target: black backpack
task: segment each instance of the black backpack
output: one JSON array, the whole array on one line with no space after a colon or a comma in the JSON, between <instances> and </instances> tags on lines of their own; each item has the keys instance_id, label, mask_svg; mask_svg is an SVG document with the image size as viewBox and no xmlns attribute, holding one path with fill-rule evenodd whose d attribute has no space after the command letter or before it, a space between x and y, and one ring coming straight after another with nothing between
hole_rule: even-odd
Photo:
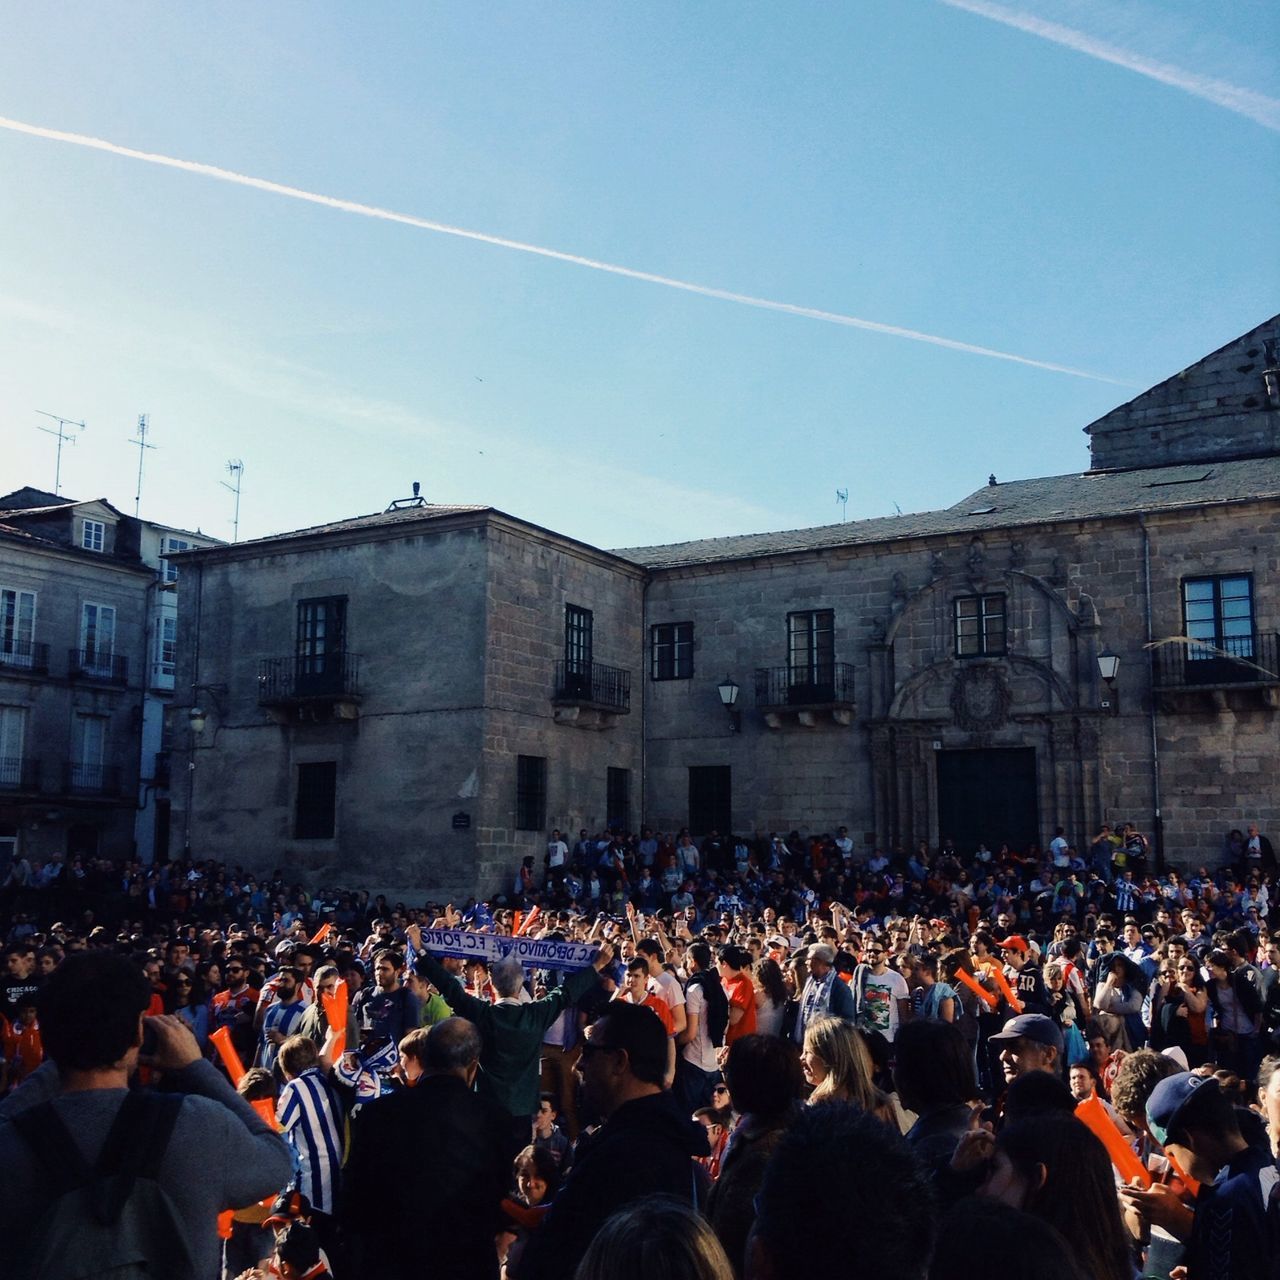
<instances>
[{"instance_id":1,"label":"black backpack","mask_svg":"<svg viewBox=\"0 0 1280 1280\"><path fill-rule=\"evenodd\" d=\"M722 1048L729 1023L729 1011L728 998L717 975L702 970L689 979L688 986L698 986L703 992L706 1005L706 1015L708 1035L713 1047Z\"/></svg>"},{"instance_id":2,"label":"black backpack","mask_svg":"<svg viewBox=\"0 0 1280 1280\"><path fill-rule=\"evenodd\" d=\"M146 1277L184 1280L196 1274L183 1223L170 1197L157 1180L183 1097L133 1091L125 1097L95 1165L91 1168L50 1101L13 1117L13 1128L30 1145L42 1184L48 1188L47 1206L32 1225L29 1234L10 1256L13 1280L141 1280Z\"/></svg>"}]
</instances>

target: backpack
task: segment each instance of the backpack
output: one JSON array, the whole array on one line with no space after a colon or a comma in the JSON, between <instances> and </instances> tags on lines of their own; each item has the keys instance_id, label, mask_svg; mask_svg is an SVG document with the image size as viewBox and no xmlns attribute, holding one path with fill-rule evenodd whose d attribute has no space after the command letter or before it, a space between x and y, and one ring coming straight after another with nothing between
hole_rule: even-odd
<instances>
[{"instance_id":1,"label":"backpack","mask_svg":"<svg viewBox=\"0 0 1280 1280\"><path fill-rule=\"evenodd\" d=\"M94 1167L90 1167L50 1101L12 1118L13 1127L31 1148L39 1175L50 1192L46 1208L33 1224L28 1238L17 1247L13 1280L151 1280L184 1280L195 1275L195 1265L186 1240L185 1227L169 1195L158 1182L158 1175L182 1101L181 1095L129 1092L121 1106Z\"/></svg>"},{"instance_id":2,"label":"backpack","mask_svg":"<svg viewBox=\"0 0 1280 1280\"><path fill-rule=\"evenodd\" d=\"M693 975L689 980L688 986L697 986L702 990L706 1004L706 1015L708 1036L713 1047L719 1048L723 1046L729 1022L729 1008L727 996L722 985L716 976L704 971Z\"/></svg>"}]
</instances>

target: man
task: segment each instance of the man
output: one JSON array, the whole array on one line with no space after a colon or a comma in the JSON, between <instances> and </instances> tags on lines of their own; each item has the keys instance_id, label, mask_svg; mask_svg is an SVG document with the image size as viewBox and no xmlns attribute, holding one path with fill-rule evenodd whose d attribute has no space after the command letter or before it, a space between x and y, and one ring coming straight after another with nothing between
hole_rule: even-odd
<instances>
[{"instance_id":1,"label":"man","mask_svg":"<svg viewBox=\"0 0 1280 1280\"><path fill-rule=\"evenodd\" d=\"M1047 1014L1049 1010L1048 994L1040 967L1032 958L1030 943L1022 935L1012 935L1005 939L1001 946L1005 978L1025 1012Z\"/></svg>"},{"instance_id":2,"label":"man","mask_svg":"<svg viewBox=\"0 0 1280 1280\"><path fill-rule=\"evenodd\" d=\"M558 1166L562 1163L570 1148L570 1140L559 1126L555 1098L551 1093L543 1093L540 1099L539 1108L532 1122L531 1145L548 1151Z\"/></svg>"},{"instance_id":3,"label":"man","mask_svg":"<svg viewBox=\"0 0 1280 1280\"><path fill-rule=\"evenodd\" d=\"M1253 822L1248 825L1248 837L1245 849L1246 866L1256 872L1275 871L1277 864L1275 853L1270 840L1261 833L1257 823Z\"/></svg>"},{"instance_id":4,"label":"man","mask_svg":"<svg viewBox=\"0 0 1280 1280\"><path fill-rule=\"evenodd\" d=\"M482 1041L476 1090L500 1106L508 1117L507 1157L511 1158L527 1144L529 1120L537 1108L540 1091L540 1062L542 1039L547 1027L567 1008L597 985L600 973L612 960L613 948L604 942L591 966L568 975L562 984L540 1000L522 1002L519 997L525 979L522 965L511 956L494 963L491 976L498 999L492 1003L467 994L460 982L428 951L424 951L420 926L410 925L406 931L419 957L415 969L436 987L454 1012L478 1026Z\"/></svg>"},{"instance_id":5,"label":"man","mask_svg":"<svg viewBox=\"0 0 1280 1280\"><path fill-rule=\"evenodd\" d=\"M241 954L234 954L225 962L224 975L227 987L212 997L210 1023L213 1030L225 1027L229 1029L232 1042L242 1063L250 1062L256 1048L253 1022L259 993L250 985L248 967Z\"/></svg>"},{"instance_id":6,"label":"man","mask_svg":"<svg viewBox=\"0 0 1280 1280\"><path fill-rule=\"evenodd\" d=\"M268 1006L262 1016L262 1036L260 1050L260 1064L269 1071L274 1068L279 1048L298 1027L305 1010L302 999L302 980L300 972L292 966L283 966L277 973L275 1002Z\"/></svg>"},{"instance_id":7,"label":"man","mask_svg":"<svg viewBox=\"0 0 1280 1280\"><path fill-rule=\"evenodd\" d=\"M179 1091L163 1098L148 1091L129 1091L128 1084L140 1061L144 1013L152 994L145 976L128 960L103 950L70 955L41 991L39 1009L42 1034L49 1061L0 1108L0 1166L5 1172L5 1194L0 1199L0 1237L5 1240L5 1270L21 1274L42 1242L40 1220L51 1209L60 1179L67 1173L56 1152L69 1150L91 1165L98 1161L122 1112L129 1132L116 1134L113 1144L146 1146L145 1132L152 1126L172 1125L167 1142L155 1156L159 1186L171 1203L189 1258L181 1268L173 1257L150 1256L147 1260L157 1274L211 1276L219 1270L219 1243L214 1224L220 1211L254 1202L278 1191L290 1177L288 1147L202 1056L194 1036L180 1019L168 1015L149 1019L146 1027L156 1046L146 1062ZM83 1235L52 1241L62 1263L105 1230L96 1220L83 1222Z\"/></svg>"},{"instance_id":8,"label":"man","mask_svg":"<svg viewBox=\"0 0 1280 1280\"><path fill-rule=\"evenodd\" d=\"M1187 1280L1252 1280L1277 1276L1280 1245L1280 1204L1275 1193L1280 1177L1269 1149L1251 1146L1243 1136L1233 1106L1221 1090L1216 1077L1177 1073L1157 1083L1146 1104L1149 1131L1185 1172L1202 1184L1189 1230L1180 1203L1159 1185L1146 1192L1133 1187L1121 1190L1124 1200L1149 1220L1188 1244L1185 1260Z\"/></svg>"},{"instance_id":9,"label":"man","mask_svg":"<svg viewBox=\"0 0 1280 1280\"><path fill-rule=\"evenodd\" d=\"M755 1216L746 1248L745 1280L790 1280L794 1277L821 1277L825 1280L924 1280L933 1248L937 1213L928 1174L902 1138L877 1118L841 1102L807 1108L790 1124L768 1164L755 1204Z\"/></svg>"},{"instance_id":10,"label":"man","mask_svg":"<svg viewBox=\"0 0 1280 1280\"><path fill-rule=\"evenodd\" d=\"M636 956L627 963L624 987L618 994L617 998L633 1005L650 1008L662 1024L667 1040L667 1060L662 1082L663 1087L669 1089L674 1082L675 1070L675 1032L669 1008L663 999L648 989L648 966L644 957Z\"/></svg>"},{"instance_id":11,"label":"man","mask_svg":"<svg viewBox=\"0 0 1280 1280\"><path fill-rule=\"evenodd\" d=\"M0 985L0 1013L11 1022L16 1015L18 1004L25 999L37 995L43 980L36 970L36 946L28 941L12 943L5 951L6 973L3 981Z\"/></svg>"},{"instance_id":12,"label":"man","mask_svg":"<svg viewBox=\"0 0 1280 1280\"><path fill-rule=\"evenodd\" d=\"M375 953L373 963L375 981L373 986L360 990L351 1002L352 1018L359 1030L361 1047L380 1045L389 1040L398 1043L405 1034L419 1025L419 1008L416 996L400 983L404 962L398 952L385 948Z\"/></svg>"},{"instance_id":13,"label":"man","mask_svg":"<svg viewBox=\"0 0 1280 1280\"><path fill-rule=\"evenodd\" d=\"M755 989L748 971L750 955L735 945L729 944L720 948L718 955L718 970L728 1003L728 1024L724 1042L726 1049L737 1040L756 1031ZM834 949L828 947L834 963Z\"/></svg>"},{"instance_id":14,"label":"man","mask_svg":"<svg viewBox=\"0 0 1280 1280\"><path fill-rule=\"evenodd\" d=\"M564 878L568 860L569 850L558 829L553 829L547 844L544 859L547 883L561 883Z\"/></svg>"},{"instance_id":15,"label":"man","mask_svg":"<svg viewBox=\"0 0 1280 1280\"><path fill-rule=\"evenodd\" d=\"M908 985L903 975L889 967L887 950L882 940L873 937L864 950L862 963L857 966L852 981L852 996L856 1011L856 1025L865 1032L876 1032L892 1043L899 1024L909 1016L910 998ZM846 1017L837 1006L843 997L831 1001L830 1012L836 1016ZM812 972L812 948L810 948L810 967ZM797 1043L802 1043L802 1036L797 1036Z\"/></svg>"},{"instance_id":16,"label":"man","mask_svg":"<svg viewBox=\"0 0 1280 1280\"><path fill-rule=\"evenodd\" d=\"M655 939L647 937L636 941L636 952L645 958L648 968L650 990L667 1002L676 1034L684 1030L687 1023L686 1002L684 993L678 980L663 967L664 953L661 946ZM633 934L638 930L634 910L629 904L628 914L632 924Z\"/></svg>"},{"instance_id":17,"label":"man","mask_svg":"<svg viewBox=\"0 0 1280 1280\"><path fill-rule=\"evenodd\" d=\"M1020 1015L1007 1020L1002 1031L990 1037L990 1043L997 1048L1006 1084L1033 1071L1044 1071L1056 1076L1060 1075L1064 1049L1063 1035L1057 1024L1048 1016L1034 1013Z\"/></svg>"},{"instance_id":18,"label":"man","mask_svg":"<svg viewBox=\"0 0 1280 1280\"><path fill-rule=\"evenodd\" d=\"M530 1238L520 1269L520 1280L559 1280L572 1275L596 1232L615 1211L646 1195L665 1194L694 1205L699 1184L693 1158L709 1154L704 1126L687 1119L672 1096L661 1088L667 1048L661 1023L651 1011L614 1000L588 1030L578 1068L587 1103L604 1120L599 1129L579 1140L572 1169L538 1230Z\"/></svg>"},{"instance_id":19,"label":"man","mask_svg":"<svg viewBox=\"0 0 1280 1280\"><path fill-rule=\"evenodd\" d=\"M709 945L699 941L689 945L686 954L686 962L690 975L685 991L686 1005L686 1029L675 1037L679 1052L676 1081L677 1092L684 1107L689 1112L711 1103L711 1092L720 1074L716 1050L723 1045L728 1026L729 1014L726 995L718 975L712 967L712 954Z\"/></svg>"},{"instance_id":20,"label":"man","mask_svg":"<svg viewBox=\"0 0 1280 1280\"><path fill-rule=\"evenodd\" d=\"M415 1087L366 1103L352 1121L350 1154L344 1174L342 1218L352 1238L352 1274L399 1280L429 1274L437 1280L493 1280L499 1272L493 1237L502 1225L498 1206L507 1188L510 1172L506 1156L506 1118L500 1108L471 1089L480 1068L481 1034L474 1024L456 1016L434 1026L426 1035L424 1072Z\"/></svg>"}]
</instances>

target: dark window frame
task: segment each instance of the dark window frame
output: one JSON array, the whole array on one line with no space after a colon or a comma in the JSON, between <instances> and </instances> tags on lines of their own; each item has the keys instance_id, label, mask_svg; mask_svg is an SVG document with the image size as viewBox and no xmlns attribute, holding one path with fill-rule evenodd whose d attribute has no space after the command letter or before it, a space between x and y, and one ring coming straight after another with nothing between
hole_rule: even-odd
<instances>
[{"instance_id":1,"label":"dark window frame","mask_svg":"<svg viewBox=\"0 0 1280 1280\"><path fill-rule=\"evenodd\" d=\"M300 840L333 839L336 833L337 783L337 761L332 761L300 762L296 767L296 787L294 821L294 838Z\"/></svg>"},{"instance_id":2,"label":"dark window frame","mask_svg":"<svg viewBox=\"0 0 1280 1280\"><path fill-rule=\"evenodd\" d=\"M1008 603L1007 592L965 594L953 598L952 611L953 649L956 658L963 659L1004 656L1008 655ZM961 628L962 621L974 622L978 625L970 637L964 637ZM992 642L990 623L999 618L999 644ZM976 613L962 616L961 607L968 604L977 604ZM967 638L975 642L973 649L966 649L962 642ZM988 602L998 602L998 610L988 610Z\"/></svg>"},{"instance_id":3,"label":"dark window frame","mask_svg":"<svg viewBox=\"0 0 1280 1280\"><path fill-rule=\"evenodd\" d=\"M1253 659L1256 651L1257 635L1256 596L1252 572L1231 573L1190 575L1181 579L1179 593L1182 610L1183 635L1194 641L1198 640L1236 658ZM1208 583L1212 586L1211 602L1214 634L1212 638L1192 636L1192 627L1203 620L1189 618L1189 605L1203 602L1188 600L1187 587ZM1248 635L1228 635L1225 624L1230 621L1223 612L1224 601L1247 599ZM1220 659L1222 653L1201 651L1196 643L1187 646L1187 661L1192 662ZM1244 596L1224 596L1222 588L1228 582L1242 582L1246 588Z\"/></svg>"},{"instance_id":4,"label":"dark window frame","mask_svg":"<svg viewBox=\"0 0 1280 1280\"><path fill-rule=\"evenodd\" d=\"M612 828L625 832L631 832L631 769L611 766L606 769L606 821Z\"/></svg>"},{"instance_id":5,"label":"dark window frame","mask_svg":"<svg viewBox=\"0 0 1280 1280\"><path fill-rule=\"evenodd\" d=\"M564 656L567 670L574 674L583 674L590 670L593 658L593 642L594 620L593 611L582 606L566 603L564 617Z\"/></svg>"},{"instance_id":6,"label":"dark window frame","mask_svg":"<svg viewBox=\"0 0 1280 1280\"><path fill-rule=\"evenodd\" d=\"M516 788L515 829L541 831L546 830L547 800L547 757L516 755Z\"/></svg>"},{"instance_id":7,"label":"dark window frame","mask_svg":"<svg viewBox=\"0 0 1280 1280\"><path fill-rule=\"evenodd\" d=\"M653 681L691 679L694 674L694 623L690 621L651 624L650 646L651 650L650 676Z\"/></svg>"},{"instance_id":8,"label":"dark window frame","mask_svg":"<svg viewBox=\"0 0 1280 1280\"><path fill-rule=\"evenodd\" d=\"M335 659L340 661L347 651L347 615L349 598L345 596L323 596L299 599L296 604L295 654L300 675L316 675L327 671ZM323 612L324 628L318 630L317 623Z\"/></svg>"},{"instance_id":9,"label":"dark window frame","mask_svg":"<svg viewBox=\"0 0 1280 1280\"><path fill-rule=\"evenodd\" d=\"M791 611L787 615L787 664L790 685L813 685L830 682L834 679L835 656L835 610L830 608ZM804 619L805 626L798 625Z\"/></svg>"}]
</instances>

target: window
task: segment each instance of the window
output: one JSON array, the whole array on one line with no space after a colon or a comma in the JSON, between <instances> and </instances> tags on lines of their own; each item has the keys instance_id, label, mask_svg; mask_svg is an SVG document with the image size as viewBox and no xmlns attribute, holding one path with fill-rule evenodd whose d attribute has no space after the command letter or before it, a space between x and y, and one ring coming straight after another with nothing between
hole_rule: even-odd
<instances>
[{"instance_id":1,"label":"window","mask_svg":"<svg viewBox=\"0 0 1280 1280\"><path fill-rule=\"evenodd\" d=\"M96 552L103 552L105 545L105 523L96 520L84 519L82 523L81 538L81 548Z\"/></svg>"},{"instance_id":2,"label":"window","mask_svg":"<svg viewBox=\"0 0 1280 1280\"><path fill-rule=\"evenodd\" d=\"M1006 598L1002 593L957 597L954 602L955 649L956 657L992 656L1005 654L1006 650Z\"/></svg>"},{"instance_id":3,"label":"window","mask_svg":"<svg viewBox=\"0 0 1280 1280\"><path fill-rule=\"evenodd\" d=\"M631 830L630 803L630 769L609 767L607 771L606 788L606 803L607 823L610 829L626 832Z\"/></svg>"},{"instance_id":4,"label":"window","mask_svg":"<svg viewBox=\"0 0 1280 1280\"><path fill-rule=\"evenodd\" d=\"M298 601L297 609L296 656L297 662L296 689L299 694L319 694L340 692L342 687L346 646L346 597L327 597Z\"/></svg>"},{"instance_id":5,"label":"window","mask_svg":"<svg viewBox=\"0 0 1280 1280\"><path fill-rule=\"evenodd\" d=\"M97 716L77 714L73 728L71 771L71 784L74 790L101 791L104 785L105 769L106 718Z\"/></svg>"},{"instance_id":6,"label":"window","mask_svg":"<svg viewBox=\"0 0 1280 1280\"><path fill-rule=\"evenodd\" d=\"M520 755L517 758L516 798L516 829L542 831L546 825L546 789L547 763L546 758Z\"/></svg>"},{"instance_id":7,"label":"window","mask_svg":"<svg viewBox=\"0 0 1280 1280\"><path fill-rule=\"evenodd\" d=\"M791 686L803 686L832 683L834 676L834 614L832 610L819 610L788 614L788 663Z\"/></svg>"},{"instance_id":8,"label":"window","mask_svg":"<svg viewBox=\"0 0 1280 1280\"><path fill-rule=\"evenodd\" d=\"M25 707L0 706L0 786L14 787L21 784L23 775L22 764L27 711Z\"/></svg>"},{"instance_id":9,"label":"window","mask_svg":"<svg viewBox=\"0 0 1280 1280\"><path fill-rule=\"evenodd\" d=\"M1186 579L1183 583L1184 635L1202 643L1188 647L1188 661L1219 660L1224 652L1234 658L1252 659L1254 655L1254 624L1252 602L1252 581L1248 575Z\"/></svg>"},{"instance_id":10,"label":"window","mask_svg":"<svg viewBox=\"0 0 1280 1280\"><path fill-rule=\"evenodd\" d=\"M651 677L655 680L688 679L693 676L693 622L681 622L655 625L651 627Z\"/></svg>"},{"instance_id":11,"label":"window","mask_svg":"<svg viewBox=\"0 0 1280 1280\"><path fill-rule=\"evenodd\" d=\"M191 549L192 545L189 541L172 537L166 537L163 544L165 557L172 553ZM167 583L172 583L178 581L178 571L177 567L169 563L167 559L162 559L161 565L162 575L162 580Z\"/></svg>"},{"instance_id":12,"label":"window","mask_svg":"<svg viewBox=\"0 0 1280 1280\"><path fill-rule=\"evenodd\" d=\"M593 635L593 615L591 611L574 605L565 605L565 660L568 671L582 675L588 672L592 661Z\"/></svg>"},{"instance_id":13,"label":"window","mask_svg":"<svg viewBox=\"0 0 1280 1280\"><path fill-rule=\"evenodd\" d=\"M1 589L0 594L0 663L14 666L31 667L34 662L34 621L37 595L33 592L13 589Z\"/></svg>"},{"instance_id":14,"label":"window","mask_svg":"<svg viewBox=\"0 0 1280 1280\"><path fill-rule=\"evenodd\" d=\"M697 766L689 768L689 826L696 835L704 835L713 829L725 834L732 829L732 795L730 766Z\"/></svg>"},{"instance_id":15,"label":"window","mask_svg":"<svg viewBox=\"0 0 1280 1280\"><path fill-rule=\"evenodd\" d=\"M81 662L86 671L107 675L111 675L116 617L115 607L92 603L84 603L82 607L81 646Z\"/></svg>"},{"instance_id":16,"label":"window","mask_svg":"<svg viewBox=\"0 0 1280 1280\"><path fill-rule=\"evenodd\" d=\"M158 619L156 629L156 659L158 674L173 676L175 669L176 639L176 617L166 616Z\"/></svg>"},{"instance_id":17,"label":"window","mask_svg":"<svg viewBox=\"0 0 1280 1280\"><path fill-rule=\"evenodd\" d=\"M336 795L336 761L298 764L295 821L295 839L332 839L335 833Z\"/></svg>"}]
</instances>

